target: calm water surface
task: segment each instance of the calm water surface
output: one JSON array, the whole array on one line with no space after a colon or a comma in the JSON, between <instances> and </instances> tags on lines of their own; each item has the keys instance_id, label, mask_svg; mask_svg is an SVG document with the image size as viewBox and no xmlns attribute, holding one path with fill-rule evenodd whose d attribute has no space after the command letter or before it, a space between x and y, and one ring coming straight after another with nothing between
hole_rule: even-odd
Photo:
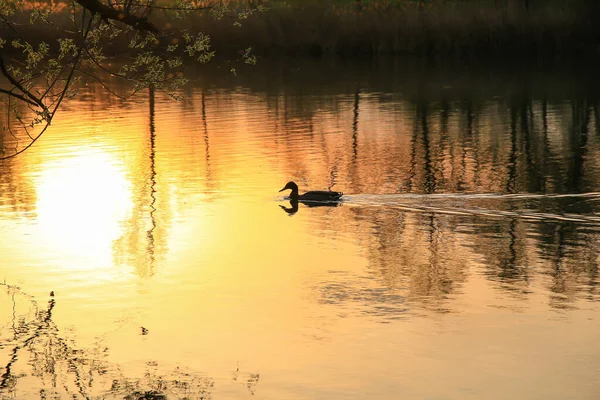
<instances>
[{"instance_id":1,"label":"calm water surface","mask_svg":"<svg viewBox=\"0 0 600 400\"><path fill-rule=\"evenodd\" d=\"M170 398L269 399L597 399L600 392L599 292L600 202L600 119L593 74L560 70L482 70L408 68L402 63L363 65L297 62L292 66L263 65L237 75L212 71L188 89L185 101L175 102L160 94L141 93L128 103L120 102L92 82L60 112L42 141L22 156L0 164L0 390L1 398L152 398L161 394ZM277 190L293 179L303 190L332 188L346 193L339 207L293 207ZM4 147L14 146L14 138L4 135Z\"/></svg>"}]
</instances>

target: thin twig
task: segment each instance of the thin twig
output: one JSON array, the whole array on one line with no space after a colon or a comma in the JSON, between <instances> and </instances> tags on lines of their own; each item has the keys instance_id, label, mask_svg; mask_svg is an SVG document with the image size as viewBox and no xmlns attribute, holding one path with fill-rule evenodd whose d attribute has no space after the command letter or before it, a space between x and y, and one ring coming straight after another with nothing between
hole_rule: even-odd
<instances>
[{"instance_id":1,"label":"thin twig","mask_svg":"<svg viewBox=\"0 0 600 400\"><path fill-rule=\"evenodd\" d=\"M6 67L4 59L0 53L0 70L5 77L10 81L10 83L24 93L28 97L36 103L40 107L45 110L45 106L41 99L40 99L35 96L29 91L22 86L8 71Z\"/></svg>"},{"instance_id":2,"label":"thin twig","mask_svg":"<svg viewBox=\"0 0 600 400\"><path fill-rule=\"evenodd\" d=\"M60 77L63 73L66 67L66 65L62 67L60 72L58 73L53 81L46 89L42 96L42 98L45 98L47 95L53 88L58 81Z\"/></svg>"},{"instance_id":3,"label":"thin twig","mask_svg":"<svg viewBox=\"0 0 600 400\"><path fill-rule=\"evenodd\" d=\"M138 29L157 33L159 30L152 24L146 20L135 15L120 11L102 3L98 0L74 0L80 5L91 12L93 14L99 14L102 19L107 20L115 20Z\"/></svg>"},{"instance_id":4,"label":"thin twig","mask_svg":"<svg viewBox=\"0 0 600 400\"><path fill-rule=\"evenodd\" d=\"M23 148L8 156L0 157L0 160L4 160L12 158L22 153L31 147L45 132L48 128L68 90L70 83L72 80L76 67L83 52L84 46L80 47L76 56L73 62L73 65L69 74L65 82L65 87L60 96L54 108L46 120L46 124L39 134L31 140L32 141ZM90 30L93 20L94 19L90 18L87 29L84 34L84 39L86 38ZM1 61L1 55L0 58Z\"/></svg>"},{"instance_id":5,"label":"thin twig","mask_svg":"<svg viewBox=\"0 0 600 400\"><path fill-rule=\"evenodd\" d=\"M106 85L102 80L102 79L91 73L84 70L78 69L77 71L95 80L108 92L121 100L126 100L136 94L136 92L133 92L132 94L125 96L120 95L110 89Z\"/></svg>"},{"instance_id":6,"label":"thin twig","mask_svg":"<svg viewBox=\"0 0 600 400\"><path fill-rule=\"evenodd\" d=\"M13 97L18 99L29 104L33 105L37 107L39 106L39 104L29 99L23 95L17 93L13 93L12 90L8 90L0 88L0 93L2 93L6 94L10 97Z\"/></svg>"},{"instance_id":7,"label":"thin twig","mask_svg":"<svg viewBox=\"0 0 600 400\"><path fill-rule=\"evenodd\" d=\"M5 22L12 31L16 33L19 38L23 38L22 37L18 31L14 28L13 24L12 24L6 19L4 15L0 14L0 18Z\"/></svg>"}]
</instances>

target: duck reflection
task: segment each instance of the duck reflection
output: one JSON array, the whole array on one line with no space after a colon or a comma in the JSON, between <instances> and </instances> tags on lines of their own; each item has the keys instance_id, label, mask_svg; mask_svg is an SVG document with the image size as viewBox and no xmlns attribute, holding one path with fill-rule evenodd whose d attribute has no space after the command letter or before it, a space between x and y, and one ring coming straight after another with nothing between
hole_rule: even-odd
<instances>
[{"instance_id":1,"label":"duck reflection","mask_svg":"<svg viewBox=\"0 0 600 400\"><path fill-rule=\"evenodd\" d=\"M279 205L279 207L285 211L287 213L291 215L294 215L298 210L298 205L299 201L297 200L292 200L289 200L290 207L287 207L283 205Z\"/></svg>"},{"instance_id":2,"label":"duck reflection","mask_svg":"<svg viewBox=\"0 0 600 400\"><path fill-rule=\"evenodd\" d=\"M290 215L294 215L298 211L299 207L299 202L306 206L311 208L318 207L336 207L342 204L338 202L324 202L304 201L300 201L296 199L289 199L290 208L283 205L278 206Z\"/></svg>"}]
</instances>

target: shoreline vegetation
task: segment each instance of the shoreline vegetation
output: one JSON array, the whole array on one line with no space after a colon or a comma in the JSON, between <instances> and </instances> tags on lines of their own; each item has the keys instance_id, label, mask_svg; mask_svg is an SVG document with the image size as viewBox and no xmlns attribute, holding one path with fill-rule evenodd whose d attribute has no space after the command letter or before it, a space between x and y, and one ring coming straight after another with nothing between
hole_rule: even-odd
<instances>
[{"instance_id":1,"label":"shoreline vegetation","mask_svg":"<svg viewBox=\"0 0 600 400\"><path fill-rule=\"evenodd\" d=\"M234 22L225 18L217 20L209 12L190 14L177 21L176 29L191 32L204 32L210 37L212 49L216 51L218 57L234 55L250 47L257 56L306 55L318 57L330 55L355 56L388 55L408 55L430 57L447 56L459 59L489 57L561 58L571 57L597 59L600 55L600 25L596 23L600 16L600 2L596 0L316 0L241 0L227 4L231 10L240 10L262 6L267 10L252 13L245 19ZM52 25L37 22L28 27L27 38L33 42L45 41L51 43L63 35L56 27L72 24L69 6L59 1L41 1L28 4L41 10L53 8ZM161 30L174 29L169 24L164 12L156 11L148 20ZM122 54L127 51L127 43L114 43L106 48L107 52ZM3 39L11 39L11 31L2 23L0 33ZM28 23L29 12L22 12L23 23ZM175 1L163 0L160 5L175 5Z\"/></svg>"}]
</instances>

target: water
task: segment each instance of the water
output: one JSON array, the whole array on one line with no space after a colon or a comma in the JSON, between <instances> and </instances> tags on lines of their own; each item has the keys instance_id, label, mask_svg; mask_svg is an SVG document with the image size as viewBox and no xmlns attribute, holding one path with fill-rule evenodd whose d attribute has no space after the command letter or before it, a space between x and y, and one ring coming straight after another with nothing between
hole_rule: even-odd
<instances>
[{"instance_id":1,"label":"water","mask_svg":"<svg viewBox=\"0 0 600 400\"><path fill-rule=\"evenodd\" d=\"M584 71L420 68L403 62L366 64L295 61L292 66L264 63L236 75L212 69L188 89L184 102L175 102L157 92L151 107L147 92L124 104L107 95L94 81L63 108L42 140L24 154L0 165L0 393L7 398L150 398L162 394L170 398L349 399L353 398L488 399L595 399L600 391L598 236L600 232L600 148L595 81ZM338 206L294 207L277 191L292 179L304 190L333 188L346 194ZM5 147L15 146L11 137L4 136Z\"/></svg>"}]
</instances>

